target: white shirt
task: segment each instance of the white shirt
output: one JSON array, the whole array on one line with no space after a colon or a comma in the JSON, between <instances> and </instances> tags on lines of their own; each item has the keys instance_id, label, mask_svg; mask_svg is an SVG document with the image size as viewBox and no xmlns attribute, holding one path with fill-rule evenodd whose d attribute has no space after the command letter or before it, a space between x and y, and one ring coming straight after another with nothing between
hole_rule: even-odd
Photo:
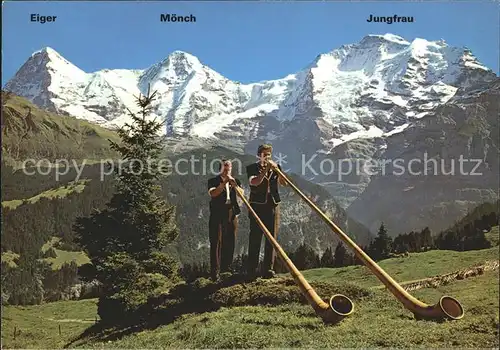
<instances>
[{"instance_id":1,"label":"white shirt","mask_svg":"<svg viewBox=\"0 0 500 350\"><path fill-rule=\"evenodd\" d=\"M230 204L231 200L230 202L230 190L229 183L227 183L225 184L226 196L226 204Z\"/></svg>"}]
</instances>

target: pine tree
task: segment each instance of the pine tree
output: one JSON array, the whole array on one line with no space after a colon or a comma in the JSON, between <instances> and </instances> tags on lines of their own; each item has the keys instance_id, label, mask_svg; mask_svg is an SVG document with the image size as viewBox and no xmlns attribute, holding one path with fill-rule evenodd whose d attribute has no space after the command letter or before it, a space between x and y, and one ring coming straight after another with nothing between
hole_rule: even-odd
<instances>
[{"instance_id":1,"label":"pine tree","mask_svg":"<svg viewBox=\"0 0 500 350\"><path fill-rule=\"evenodd\" d=\"M402 253L409 250L409 247L407 242L408 240L408 235L404 234L400 234L393 240L392 252L398 254Z\"/></svg>"},{"instance_id":2,"label":"pine tree","mask_svg":"<svg viewBox=\"0 0 500 350\"><path fill-rule=\"evenodd\" d=\"M305 260L305 247L302 243L291 255L290 253L290 258L296 267L300 270L304 270Z\"/></svg>"},{"instance_id":3,"label":"pine tree","mask_svg":"<svg viewBox=\"0 0 500 350\"><path fill-rule=\"evenodd\" d=\"M87 280L96 279L102 283L103 294L99 301L99 313L102 320L119 320L135 311L151 297L166 290L177 278L178 267L173 259L162 251L167 245L178 237L178 231L175 220L175 207L168 204L156 194L160 191L159 181L164 168L160 167L159 158L163 148L163 141L158 135L162 126L158 121L146 118L151 111L151 103L157 92L150 95L148 90L147 96L140 95L137 102L142 111L140 117L130 112L133 122L125 125L119 132L121 140L120 144L111 141L111 147L121 155L121 165L114 168L116 179L115 193L105 209L95 211L89 218L79 218L74 228L77 241L84 249L90 258L95 269L85 269L94 276L85 276Z\"/></svg>"},{"instance_id":4,"label":"pine tree","mask_svg":"<svg viewBox=\"0 0 500 350\"><path fill-rule=\"evenodd\" d=\"M417 248L417 252L422 251L426 251L431 249L433 244L432 235L430 229L426 226L419 234L417 240L418 244Z\"/></svg>"},{"instance_id":5,"label":"pine tree","mask_svg":"<svg viewBox=\"0 0 500 350\"><path fill-rule=\"evenodd\" d=\"M345 266L346 256L347 252L345 248L342 243L343 242L339 242L335 250L334 259L334 267L340 267Z\"/></svg>"},{"instance_id":6,"label":"pine tree","mask_svg":"<svg viewBox=\"0 0 500 350\"><path fill-rule=\"evenodd\" d=\"M388 236L387 231L383 223L382 223L379 229L377 236L374 241L370 250L372 255L373 259L377 260L384 259L388 258L391 252L392 248L392 238Z\"/></svg>"},{"instance_id":7,"label":"pine tree","mask_svg":"<svg viewBox=\"0 0 500 350\"><path fill-rule=\"evenodd\" d=\"M350 252L346 252L346 256L344 264L344 266L347 266L356 265L356 258L355 254L351 254Z\"/></svg>"},{"instance_id":8,"label":"pine tree","mask_svg":"<svg viewBox=\"0 0 500 350\"><path fill-rule=\"evenodd\" d=\"M490 227L499 225L499 217L497 213L496 212L492 212L488 214L487 214L485 218L483 219L488 223L486 224Z\"/></svg>"},{"instance_id":9,"label":"pine tree","mask_svg":"<svg viewBox=\"0 0 500 350\"><path fill-rule=\"evenodd\" d=\"M320 261L320 266L323 267L334 267L334 256L331 247L328 247L323 254Z\"/></svg>"}]
</instances>

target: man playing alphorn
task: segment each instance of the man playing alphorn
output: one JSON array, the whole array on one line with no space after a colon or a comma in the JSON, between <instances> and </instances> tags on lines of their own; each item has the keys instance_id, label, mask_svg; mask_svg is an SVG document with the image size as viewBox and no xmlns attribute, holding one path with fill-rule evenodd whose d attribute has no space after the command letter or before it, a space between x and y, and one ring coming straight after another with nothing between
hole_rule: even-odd
<instances>
[{"instance_id":1,"label":"man playing alphorn","mask_svg":"<svg viewBox=\"0 0 500 350\"><path fill-rule=\"evenodd\" d=\"M282 168L271 159L272 153L272 146L269 144L259 145L257 153L259 157L259 161L246 167L250 185L250 195L249 202L256 213L270 232L273 237L277 238L279 223L279 204L281 201L278 188L279 184L286 186L286 180L273 171L271 167L276 167L280 169ZM250 229L248 255L248 266L247 271L249 278L254 279L257 275L257 270L263 233L253 216L249 211ZM271 244L266 238L265 241L264 260L262 266L261 276L265 278L271 278L275 276L274 269L275 253Z\"/></svg>"}]
</instances>

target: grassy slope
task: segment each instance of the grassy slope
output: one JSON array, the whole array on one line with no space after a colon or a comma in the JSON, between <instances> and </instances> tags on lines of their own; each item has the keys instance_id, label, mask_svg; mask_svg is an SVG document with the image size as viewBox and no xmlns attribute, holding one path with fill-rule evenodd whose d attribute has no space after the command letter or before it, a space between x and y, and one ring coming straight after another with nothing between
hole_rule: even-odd
<instances>
[{"instance_id":1,"label":"grassy slope","mask_svg":"<svg viewBox=\"0 0 500 350\"><path fill-rule=\"evenodd\" d=\"M16 209L20 205L24 203L32 204L36 202L42 198L46 198L50 199L55 198L64 198L69 194L74 192L81 193L84 189L86 183L91 180L86 179L84 180L80 180L76 182L71 182L68 184L61 187L51 189L43 192L37 195L27 199L17 199L8 201L4 201L0 204L4 207L11 209Z\"/></svg>"},{"instance_id":2,"label":"grassy slope","mask_svg":"<svg viewBox=\"0 0 500 350\"><path fill-rule=\"evenodd\" d=\"M4 160L14 163L25 158L47 158L52 159L63 158L79 160L84 159L93 159L107 157L114 154L110 149L108 139L118 141L117 133L80 119L54 114L41 109L24 98L12 94L2 107L2 144ZM27 129L23 122L27 114L28 108L31 109L31 117L28 121L29 130L28 137L19 143L19 135ZM18 145L20 146L19 159L16 159ZM6 96L2 90L2 97Z\"/></svg>"},{"instance_id":3,"label":"grassy slope","mask_svg":"<svg viewBox=\"0 0 500 350\"><path fill-rule=\"evenodd\" d=\"M11 251L8 251L1 254L1 260L2 262L6 262L10 267L17 267L16 261L20 256L20 255Z\"/></svg>"},{"instance_id":4,"label":"grassy slope","mask_svg":"<svg viewBox=\"0 0 500 350\"><path fill-rule=\"evenodd\" d=\"M49 262L54 270L59 269L65 263L70 263L71 261L75 261L79 267L80 266L90 262L90 260L86 254L82 251L69 251L53 248L56 253L57 257L55 258L44 258L43 260ZM1 254L2 262L6 262L12 267L17 267L16 261L21 255L9 251ZM55 243L61 239L57 237L52 237L52 239L48 242L43 245L41 250L44 252L55 244Z\"/></svg>"},{"instance_id":5,"label":"grassy slope","mask_svg":"<svg viewBox=\"0 0 500 350\"><path fill-rule=\"evenodd\" d=\"M60 268L64 263L68 263L72 261L76 262L78 266L85 264L90 262L90 260L86 254L82 251L67 251L54 248L57 256L56 258L44 258L47 262L51 263L53 269L55 270ZM51 241L45 243L42 248L42 252L44 252L54 245L54 244L61 239L57 237L52 237Z\"/></svg>"},{"instance_id":6,"label":"grassy slope","mask_svg":"<svg viewBox=\"0 0 500 350\"><path fill-rule=\"evenodd\" d=\"M352 315L336 326L325 326L314 314L310 306L293 303L275 307L257 306L225 307L216 312L183 315L174 322L151 330L133 333L111 342L101 338L104 343L88 340L70 345L85 348L144 348L163 347L192 348L275 347L410 347L498 347L499 307L498 271L489 271L480 276L458 281L432 289L417 290L411 294L429 304L436 302L443 293L455 297L463 304L466 313L463 319L458 321L438 323L414 320L412 315L388 292L382 289L372 288L369 296L355 300L355 309ZM5 348L60 348L83 332L94 320L97 310L95 299L75 302L61 302L29 307L6 307L3 314L2 341ZM448 252L430 252L415 254L406 259L390 259L380 263L388 272L392 272L398 281L413 280L439 273L446 273L487 260L498 259L498 248L491 248L486 250L460 253ZM318 269L304 272L310 281L327 280L334 285L347 280L352 283L376 287L377 283L363 277L367 269L347 267L339 269ZM14 326L22 331L14 342L13 337ZM62 335L57 332L60 324Z\"/></svg>"},{"instance_id":7,"label":"grassy slope","mask_svg":"<svg viewBox=\"0 0 500 350\"><path fill-rule=\"evenodd\" d=\"M49 348L51 349L60 348L72 337L78 334L94 322L97 311L96 299L79 301L63 301L36 306L16 307L5 307L2 316L2 320L3 326L1 330L2 342L2 348ZM54 321L56 320L70 320L77 319L73 322ZM14 333L15 327L17 332L16 338L14 341ZM59 335L59 324L61 327L61 335Z\"/></svg>"},{"instance_id":8,"label":"grassy slope","mask_svg":"<svg viewBox=\"0 0 500 350\"><path fill-rule=\"evenodd\" d=\"M378 265L381 267L398 282L417 280L456 271L470 266L480 264L488 260L494 260L498 259L498 247L491 248L479 251L469 251L463 252L436 250L423 253L411 253L409 257L405 258L394 258L381 261ZM304 276L308 281L325 282L336 282L348 281L363 287L370 287L382 285L380 281L364 266L351 266L339 269L328 269L326 268L304 271Z\"/></svg>"}]
</instances>

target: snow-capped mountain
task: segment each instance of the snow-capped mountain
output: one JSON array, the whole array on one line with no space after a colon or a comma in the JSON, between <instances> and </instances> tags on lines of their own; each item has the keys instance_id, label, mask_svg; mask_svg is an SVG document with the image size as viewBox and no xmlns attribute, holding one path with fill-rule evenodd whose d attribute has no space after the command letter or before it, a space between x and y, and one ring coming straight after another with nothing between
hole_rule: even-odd
<instances>
[{"instance_id":1,"label":"snow-capped mountain","mask_svg":"<svg viewBox=\"0 0 500 350\"><path fill-rule=\"evenodd\" d=\"M368 35L356 44L346 45L318 57L304 70L281 79L244 85L230 80L204 65L195 56L177 50L160 62L144 70L115 70L107 69L88 74L72 64L50 47L34 53L4 88L29 99L40 106L111 127L123 125L128 119L126 108L135 109L134 96L147 91L148 84L159 93L155 114L167 121L167 132L172 136L194 136L210 138L227 130L234 131L232 126L241 126L243 120L256 122L265 114L281 123L290 121L317 107L322 115L318 119L337 131L331 138L322 140L325 151L347 140L364 136L379 136L412 119L422 117L428 110L452 97L457 89L479 81L491 79L496 75L477 61L469 50L450 47L442 41L430 42L423 39L416 39L410 43L397 35ZM252 138L252 126L239 130L238 135L244 138Z\"/></svg>"},{"instance_id":2,"label":"snow-capped mountain","mask_svg":"<svg viewBox=\"0 0 500 350\"><path fill-rule=\"evenodd\" d=\"M500 159L499 131L500 111L500 77L493 82L489 83L479 89L462 89L447 103L437 108L428 115L418 120L405 130L386 139L387 148L379 155L384 159L401 160L399 164L407 169L411 161L411 171L393 171L394 163L387 165L386 173L372 176L369 184L363 192L348 208L348 214L368 227L372 232L376 232L383 220L385 226L393 235L414 230L420 230L427 225L434 232L445 230L480 204L487 202L495 202L500 197L498 192Z\"/></svg>"},{"instance_id":3,"label":"snow-capped mountain","mask_svg":"<svg viewBox=\"0 0 500 350\"><path fill-rule=\"evenodd\" d=\"M148 85L158 92L153 117L159 117L166 121L165 131L173 144L180 145L179 151L205 144L225 145L253 155L259 143L272 142L276 154L280 152L286 155L283 167L325 186L339 199L339 203L346 207L359 196L370 181L370 175L353 173L346 175L332 164L341 159L364 159L378 156L387 147L386 139L403 131L454 97L457 90L493 81L496 77L494 72L481 64L467 48L450 47L443 40L431 41L416 39L410 42L395 34L365 36L360 42L343 46L318 56L302 70L280 79L247 84L231 81L205 65L193 55L176 50L163 60L144 70L103 70L93 73L86 73L73 65L52 49L46 48L33 54L4 88L24 97L47 109L85 119L110 127L118 127L130 120L126 109L137 110L134 96L147 92Z\"/></svg>"},{"instance_id":4,"label":"snow-capped mountain","mask_svg":"<svg viewBox=\"0 0 500 350\"><path fill-rule=\"evenodd\" d=\"M11 80L5 85L5 89L27 98L36 104L48 110L88 120L95 123L104 124L125 114L127 107L135 109L135 103L132 95L140 93L137 84L142 71L132 70L103 70L90 74L86 73L71 63L54 50L48 47L34 53L30 57Z\"/></svg>"}]
</instances>

